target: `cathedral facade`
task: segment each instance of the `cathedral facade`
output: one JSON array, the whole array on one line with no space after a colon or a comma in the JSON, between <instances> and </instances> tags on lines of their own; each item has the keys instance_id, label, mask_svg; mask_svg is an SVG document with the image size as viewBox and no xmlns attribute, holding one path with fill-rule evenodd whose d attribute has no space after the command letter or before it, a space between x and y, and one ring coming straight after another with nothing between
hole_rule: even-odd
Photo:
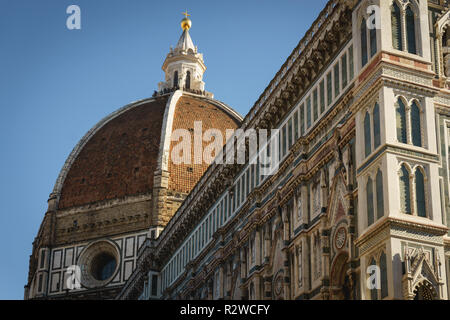
<instances>
[{"instance_id":1,"label":"cathedral facade","mask_svg":"<svg viewBox=\"0 0 450 320\"><path fill-rule=\"evenodd\" d=\"M206 92L201 78L205 69L202 58L189 36L190 21L187 17L182 21L183 33L176 48L169 53L163 66L166 77L153 98L127 106L101 122L84 137L66 162L49 200L49 208L33 246L26 298L203 299L297 300L304 299L448 299L450 292L450 163L450 38L446 27L450 24L449 4L443 0L330 0L276 75L244 118ZM278 129L278 168L270 175L261 175L263 163L250 161L248 153L245 163L220 164L190 168L172 163L169 156L172 146L170 135L176 127L192 128L192 123L184 124L186 113L214 128L267 129ZM160 133L153 157L143 150L139 159L123 160L119 155L128 147L141 142L142 126L132 124L150 118ZM81 265L81 288L73 290L64 288L68 265ZM207 114L213 110L221 116L215 123ZM159 118L144 112L157 112Z\"/></svg>"}]
</instances>

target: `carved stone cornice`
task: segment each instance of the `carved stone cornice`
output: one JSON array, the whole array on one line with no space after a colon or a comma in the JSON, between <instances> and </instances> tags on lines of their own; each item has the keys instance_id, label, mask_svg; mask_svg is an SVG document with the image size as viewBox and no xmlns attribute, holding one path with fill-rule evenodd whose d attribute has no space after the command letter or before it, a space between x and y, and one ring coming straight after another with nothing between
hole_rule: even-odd
<instances>
[{"instance_id":1,"label":"carved stone cornice","mask_svg":"<svg viewBox=\"0 0 450 320\"><path fill-rule=\"evenodd\" d=\"M431 221L427 222L413 220L409 217L402 218L398 217L384 217L371 226L361 235L355 241L355 245L360 248L360 253L363 254L372 247L372 243L379 243L379 237L394 237L407 238L412 240L420 238L421 241L439 245L443 245L443 235L447 234L449 229L443 225L437 224Z\"/></svg>"}]
</instances>

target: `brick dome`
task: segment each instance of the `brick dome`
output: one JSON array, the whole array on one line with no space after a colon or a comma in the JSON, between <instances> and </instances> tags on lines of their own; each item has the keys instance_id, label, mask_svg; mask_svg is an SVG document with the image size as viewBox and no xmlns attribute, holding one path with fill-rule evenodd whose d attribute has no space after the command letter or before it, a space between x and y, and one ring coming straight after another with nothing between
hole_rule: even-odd
<instances>
[{"instance_id":1,"label":"brick dome","mask_svg":"<svg viewBox=\"0 0 450 320\"><path fill-rule=\"evenodd\" d=\"M120 109L97 124L80 142L69 157L57 181L53 194L59 199L58 206L59 210L90 204L102 201L144 194L151 194L154 181L154 174L162 160L162 140L168 137L162 137L167 130L167 126L171 123L170 133L179 128L188 129L193 128L194 121L203 121L203 132L210 128L216 128L221 130L225 137L225 130L237 128L241 119L239 115L223 104L215 100L182 92L173 102L174 93L137 102ZM189 193L208 167L206 163L195 165L175 165L169 160L167 164L167 170L169 174L169 182L168 189L185 194ZM169 151L173 148L174 143L170 142ZM172 115L172 121L167 120Z\"/></svg>"},{"instance_id":2,"label":"brick dome","mask_svg":"<svg viewBox=\"0 0 450 320\"><path fill-rule=\"evenodd\" d=\"M226 129L236 129L238 125L236 118L232 117L228 114L216 104L212 103L208 100L195 98L187 96L183 96L179 100L176 106L173 122L173 130L180 129L193 130L195 121L202 121L202 133L211 128L218 129L222 132L222 137L226 138ZM192 164L181 164L177 165L169 160L169 171L170 175L168 189L176 192L185 193L189 193L204 173L208 167L207 163L203 161L199 164L194 164L194 155L193 148L191 148L191 154ZM170 148L171 153L177 142L171 142ZM210 143L203 141L203 149ZM192 136L191 144L193 147L194 143Z\"/></svg>"}]
</instances>

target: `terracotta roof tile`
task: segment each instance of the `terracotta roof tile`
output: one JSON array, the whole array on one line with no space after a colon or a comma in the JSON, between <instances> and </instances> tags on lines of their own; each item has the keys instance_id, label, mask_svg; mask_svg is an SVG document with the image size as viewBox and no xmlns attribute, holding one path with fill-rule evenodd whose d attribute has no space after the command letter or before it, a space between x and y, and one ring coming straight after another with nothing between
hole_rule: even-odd
<instances>
[{"instance_id":1,"label":"terracotta roof tile","mask_svg":"<svg viewBox=\"0 0 450 320\"><path fill-rule=\"evenodd\" d=\"M153 176L156 169L162 124L167 97L162 97L157 100L134 107L110 121L99 130L85 145L72 165L64 182L59 203L59 209L82 205L98 201L151 192L153 184Z\"/></svg>"},{"instance_id":2,"label":"terracotta roof tile","mask_svg":"<svg viewBox=\"0 0 450 320\"><path fill-rule=\"evenodd\" d=\"M194 126L194 121L202 121L202 129L203 133L208 129L212 128L221 130L224 139L223 143L225 143L226 129L235 129L239 126L234 118L209 101L192 97L182 96L178 102L174 114L173 127L173 131L179 129L193 130ZM191 136L191 156L192 164L175 164L169 160L169 171L170 175L169 182L169 189L176 192L189 193L207 169L209 165L201 160L202 164L194 164L194 142L192 131ZM170 148L170 155L173 149L179 142L172 142ZM203 147L207 146L211 142L203 142Z\"/></svg>"}]
</instances>

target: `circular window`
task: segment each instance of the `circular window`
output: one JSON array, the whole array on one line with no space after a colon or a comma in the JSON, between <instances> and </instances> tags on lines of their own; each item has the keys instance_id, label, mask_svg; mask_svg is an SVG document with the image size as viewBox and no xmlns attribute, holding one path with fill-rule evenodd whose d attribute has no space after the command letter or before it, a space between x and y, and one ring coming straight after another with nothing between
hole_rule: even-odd
<instances>
[{"instance_id":1,"label":"circular window","mask_svg":"<svg viewBox=\"0 0 450 320\"><path fill-rule=\"evenodd\" d=\"M117 265L117 262L114 256L106 252L102 252L93 258L91 265L91 273L93 277L97 280L102 281L109 279L113 275Z\"/></svg>"},{"instance_id":2,"label":"circular window","mask_svg":"<svg viewBox=\"0 0 450 320\"><path fill-rule=\"evenodd\" d=\"M120 265L120 256L119 251L116 245L108 241L103 240L93 243L84 249L80 256L78 263L82 269L81 280L83 286L90 288L101 287L107 285L114 277L118 270L118 266Z\"/></svg>"},{"instance_id":3,"label":"circular window","mask_svg":"<svg viewBox=\"0 0 450 320\"><path fill-rule=\"evenodd\" d=\"M346 242L347 233L345 228L343 227L342 227L336 232L335 239L335 245L337 249L342 249L344 246Z\"/></svg>"}]
</instances>

